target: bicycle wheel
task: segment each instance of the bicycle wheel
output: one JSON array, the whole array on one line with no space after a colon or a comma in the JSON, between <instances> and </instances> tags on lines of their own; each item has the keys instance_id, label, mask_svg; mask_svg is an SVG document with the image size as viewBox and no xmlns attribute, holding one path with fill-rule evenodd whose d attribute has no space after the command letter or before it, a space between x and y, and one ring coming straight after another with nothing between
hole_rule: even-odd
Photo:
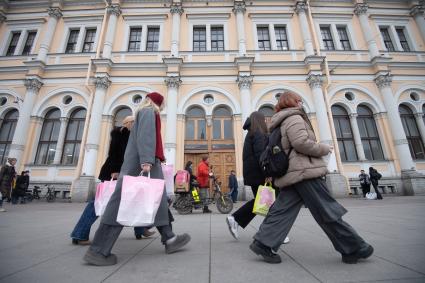
<instances>
[{"instance_id":1,"label":"bicycle wheel","mask_svg":"<svg viewBox=\"0 0 425 283\"><path fill-rule=\"evenodd\" d=\"M55 196L52 194L48 194L46 198L47 202L54 202L55 200Z\"/></svg>"},{"instance_id":2,"label":"bicycle wheel","mask_svg":"<svg viewBox=\"0 0 425 283\"><path fill-rule=\"evenodd\" d=\"M177 211L178 213L183 215L188 214L192 212L192 202L189 196L180 196L175 202L173 206Z\"/></svg>"},{"instance_id":3,"label":"bicycle wheel","mask_svg":"<svg viewBox=\"0 0 425 283\"><path fill-rule=\"evenodd\" d=\"M227 214L231 212L233 208L233 202L231 198L228 196L226 195L222 195L216 199L216 206L219 212L223 214Z\"/></svg>"}]
</instances>

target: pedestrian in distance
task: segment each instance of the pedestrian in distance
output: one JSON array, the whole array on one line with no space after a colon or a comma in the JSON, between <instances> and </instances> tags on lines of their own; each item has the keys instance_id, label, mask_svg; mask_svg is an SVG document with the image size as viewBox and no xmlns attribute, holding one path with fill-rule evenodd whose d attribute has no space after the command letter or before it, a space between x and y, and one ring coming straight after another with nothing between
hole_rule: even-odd
<instances>
[{"instance_id":1,"label":"pedestrian in distance","mask_svg":"<svg viewBox=\"0 0 425 283\"><path fill-rule=\"evenodd\" d=\"M366 174L364 170L361 170L361 174L359 175L359 179L362 190L363 196L364 199L366 196L366 194L370 192L370 188L371 182L370 178L368 174Z\"/></svg>"},{"instance_id":2,"label":"pedestrian in distance","mask_svg":"<svg viewBox=\"0 0 425 283\"><path fill-rule=\"evenodd\" d=\"M343 263L357 263L359 259L369 258L373 252L373 247L365 242L350 225L342 220L342 216L348 211L330 195L324 178L327 172L327 165L323 157L332 152L333 147L327 144L317 142L313 128L306 114L303 110L301 96L288 91L281 94L275 108L276 112L271 119L270 131L278 127L281 132L282 149L289 153L289 166L286 174L275 179L274 183L281 191L255 235L250 248L256 255L261 255L267 263L281 263L281 256L276 253L293 225L301 208L305 204L310 211L315 220L323 230L331 241L334 247L341 255Z\"/></svg>"},{"instance_id":3,"label":"pedestrian in distance","mask_svg":"<svg viewBox=\"0 0 425 283\"><path fill-rule=\"evenodd\" d=\"M102 182L112 180L118 178L121 167L124 160L124 156L129 137L134 121L134 116L128 116L124 118L122 127L118 127L112 130L110 136L110 144L107 158L100 171L99 178ZM76 245L89 245L90 243L89 238L91 227L98 218L95 213L94 200L89 200L79 220L73 230L71 234L72 243ZM142 235L146 237L152 236L154 233L143 227L134 227L136 239L141 239Z\"/></svg>"},{"instance_id":4,"label":"pedestrian in distance","mask_svg":"<svg viewBox=\"0 0 425 283\"><path fill-rule=\"evenodd\" d=\"M15 165L17 161L17 159L12 157L11 158L7 158L7 164L3 165L0 171L0 195L1 193L0 200L0 212L4 212L7 210L2 207L3 205L3 200L6 200L5 199L9 202L11 201L11 197L12 185L16 177Z\"/></svg>"},{"instance_id":5,"label":"pedestrian in distance","mask_svg":"<svg viewBox=\"0 0 425 283\"><path fill-rule=\"evenodd\" d=\"M252 211L259 186L265 183L266 179L271 180L271 178L267 178L260 167L260 156L267 146L268 138L268 133L267 126L265 122L265 117L261 112L255 111L248 117L243 126L243 129L248 131L244 141L243 152L243 171L244 185L250 186L253 193L254 199L247 202L231 215L227 216L226 220L230 233L235 239L239 239L239 227L245 228L252 220L256 215ZM284 243L288 243L290 238L285 238Z\"/></svg>"},{"instance_id":6,"label":"pedestrian in distance","mask_svg":"<svg viewBox=\"0 0 425 283\"><path fill-rule=\"evenodd\" d=\"M25 197L27 189L28 189L30 180L29 176L29 172L28 170L20 172L22 173L18 176L16 182L15 187L12 191L12 204L17 204L20 198L20 203L23 204L25 203Z\"/></svg>"},{"instance_id":7,"label":"pedestrian in distance","mask_svg":"<svg viewBox=\"0 0 425 283\"><path fill-rule=\"evenodd\" d=\"M197 178L196 177L193 173L193 163L192 161L188 161L185 166L185 167L184 171L185 170L188 172L190 177L189 182L189 191L191 191L193 186L192 185L193 181L196 181Z\"/></svg>"},{"instance_id":8,"label":"pedestrian in distance","mask_svg":"<svg viewBox=\"0 0 425 283\"><path fill-rule=\"evenodd\" d=\"M371 167L370 166L369 171L370 180L377 196L377 197L378 200L382 200L383 198L381 194L378 189L379 181L382 177L382 176L375 168Z\"/></svg>"},{"instance_id":9,"label":"pedestrian in distance","mask_svg":"<svg viewBox=\"0 0 425 283\"><path fill-rule=\"evenodd\" d=\"M91 245L85 255L84 260L90 264L100 266L115 265L117 262L117 257L111 251L123 228L121 224L116 221L120 204L122 190L123 178L125 175L134 176L138 176L142 173L149 173L151 178L160 179L164 179L162 171L161 162L165 160L163 149L161 134L161 125L160 112L163 107L164 98L161 94L154 92L148 94L141 104L140 108L137 112L135 122L130 133L128 144L125 153L124 160L115 190L109 202L101 219L101 222L96 232ZM176 236L173 231L170 224L169 214L166 190L164 186L161 202L155 217L154 225L158 230L161 235L161 240L165 247L166 254L177 252L190 241L190 237L187 233Z\"/></svg>"},{"instance_id":10,"label":"pedestrian in distance","mask_svg":"<svg viewBox=\"0 0 425 283\"><path fill-rule=\"evenodd\" d=\"M229 183L228 188L229 186L230 193L229 193L234 204L235 202L236 204L238 193L238 184L234 169L230 171L229 179Z\"/></svg>"},{"instance_id":11,"label":"pedestrian in distance","mask_svg":"<svg viewBox=\"0 0 425 283\"><path fill-rule=\"evenodd\" d=\"M208 208L208 200L207 200L209 196L210 182L209 183L210 173L209 158L206 154L205 156L203 156L201 161L198 165L197 170L197 181L199 185L199 192L200 198L203 204L203 213L209 213L213 212Z\"/></svg>"}]
</instances>

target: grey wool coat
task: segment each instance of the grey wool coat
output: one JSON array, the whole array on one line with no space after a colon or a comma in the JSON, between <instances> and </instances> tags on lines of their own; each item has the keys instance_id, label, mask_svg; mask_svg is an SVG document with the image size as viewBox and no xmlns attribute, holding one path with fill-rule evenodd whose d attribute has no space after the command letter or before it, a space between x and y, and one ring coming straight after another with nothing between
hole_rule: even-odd
<instances>
[{"instance_id":1,"label":"grey wool coat","mask_svg":"<svg viewBox=\"0 0 425 283\"><path fill-rule=\"evenodd\" d=\"M283 176L276 179L274 183L278 188L286 187L305 180L325 176L327 172L327 165L322 157L327 155L330 151L330 147L326 144L316 142L315 133L309 124L303 119L301 110L295 107L291 108L285 108L273 115L270 126L271 130L280 126L282 138L281 140L282 146L287 154L292 147L289 157L289 167L287 173Z\"/></svg>"},{"instance_id":2,"label":"grey wool coat","mask_svg":"<svg viewBox=\"0 0 425 283\"><path fill-rule=\"evenodd\" d=\"M155 158L156 142L156 138L155 113L153 108L142 108L136 115L135 122L131 131L125 153L124 160L114 193L108 203L103 216L102 215L101 223L109 225L122 226L116 221L121 197L123 179L124 175L139 176L141 172L141 164L149 163L153 165L150 172L150 177L157 179L164 179L160 160ZM165 226L169 224L168 207L167 198L164 185L164 190L159 208L155 218L154 226Z\"/></svg>"}]
</instances>

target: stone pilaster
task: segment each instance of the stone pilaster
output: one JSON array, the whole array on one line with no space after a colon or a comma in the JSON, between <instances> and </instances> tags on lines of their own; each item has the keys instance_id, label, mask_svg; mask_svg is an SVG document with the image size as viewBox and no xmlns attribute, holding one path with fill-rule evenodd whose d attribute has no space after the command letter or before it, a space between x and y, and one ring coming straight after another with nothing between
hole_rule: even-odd
<instances>
[{"instance_id":1,"label":"stone pilaster","mask_svg":"<svg viewBox=\"0 0 425 283\"><path fill-rule=\"evenodd\" d=\"M355 7L354 14L356 14L359 18L360 23L362 30L363 35L368 45L369 54L371 59L375 58L380 56L380 53L373 35L372 35L368 17L367 15L368 5L363 3L357 3Z\"/></svg>"},{"instance_id":2,"label":"stone pilaster","mask_svg":"<svg viewBox=\"0 0 425 283\"><path fill-rule=\"evenodd\" d=\"M104 44L102 56L104 58L111 59L112 51L112 45L114 41L115 37L116 26L118 17L120 16L121 12L120 6L118 4L114 4L107 7L107 13L109 14L109 18L107 31Z\"/></svg>"},{"instance_id":3,"label":"stone pilaster","mask_svg":"<svg viewBox=\"0 0 425 283\"><path fill-rule=\"evenodd\" d=\"M53 37L57 24L58 20L62 17L62 13L60 9L58 8L48 8L47 12L49 16L47 24L47 28L43 35L43 37L38 53L37 60L42 62L45 63Z\"/></svg>"},{"instance_id":4,"label":"stone pilaster","mask_svg":"<svg viewBox=\"0 0 425 283\"><path fill-rule=\"evenodd\" d=\"M179 48L180 28L180 18L184 11L183 6L182 8L181 4L173 3L170 8L170 12L172 15L172 19L171 50L171 56L174 57L178 57L179 55Z\"/></svg>"},{"instance_id":5,"label":"stone pilaster","mask_svg":"<svg viewBox=\"0 0 425 283\"><path fill-rule=\"evenodd\" d=\"M182 82L179 76L169 76L171 77L166 77L164 81L167 86L168 90L167 95L167 107L166 128L165 151L164 153L166 158L167 163L175 165L176 157L176 151L177 129L177 105L178 89Z\"/></svg>"},{"instance_id":6,"label":"stone pilaster","mask_svg":"<svg viewBox=\"0 0 425 283\"><path fill-rule=\"evenodd\" d=\"M312 38L311 37L309 26L306 13L308 8L308 7L305 1L297 1L296 5L294 10L298 15L303 38L304 46L306 54L306 57L315 55Z\"/></svg>"},{"instance_id":7,"label":"stone pilaster","mask_svg":"<svg viewBox=\"0 0 425 283\"><path fill-rule=\"evenodd\" d=\"M246 6L245 1L235 1L234 3L234 7L232 11L235 13L237 21L237 25L239 48L239 56L244 56L246 53L246 39L244 27L245 26L244 19L244 14L246 11Z\"/></svg>"}]
</instances>

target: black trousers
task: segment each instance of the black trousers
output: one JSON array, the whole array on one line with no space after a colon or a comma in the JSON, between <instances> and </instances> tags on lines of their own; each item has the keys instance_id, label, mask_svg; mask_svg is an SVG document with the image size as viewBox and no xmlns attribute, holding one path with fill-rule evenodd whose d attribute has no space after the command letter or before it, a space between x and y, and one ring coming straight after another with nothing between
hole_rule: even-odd
<instances>
[{"instance_id":1,"label":"black trousers","mask_svg":"<svg viewBox=\"0 0 425 283\"><path fill-rule=\"evenodd\" d=\"M345 208L340 205L328 192L325 181L320 178L305 180L282 190L275 202L270 209L254 238L274 250L278 250L293 225L302 206L305 204L310 211L316 221L326 234L331 241L335 249L342 254L349 254L358 250L364 246L365 242L349 224L343 221L341 217L346 213Z\"/></svg>"},{"instance_id":2,"label":"black trousers","mask_svg":"<svg viewBox=\"0 0 425 283\"><path fill-rule=\"evenodd\" d=\"M382 195L381 194L378 189L378 183L376 182L372 182L373 187L377 195L377 199L383 199Z\"/></svg>"},{"instance_id":3,"label":"black trousers","mask_svg":"<svg viewBox=\"0 0 425 283\"><path fill-rule=\"evenodd\" d=\"M363 196L363 197L367 196L365 195L370 192L370 184L361 184L361 185Z\"/></svg>"},{"instance_id":4,"label":"black trousers","mask_svg":"<svg viewBox=\"0 0 425 283\"><path fill-rule=\"evenodd\" d=\"M245 228L252 220L256 215L257 214L252 213L253 208L255 199L258 189L259 185L255 185L257 186L251 186L252 191L255 198L247 202L242 206L235 212L232 215L235 219L238 224L243 228Z\"/></svg>"}]
</instances>

